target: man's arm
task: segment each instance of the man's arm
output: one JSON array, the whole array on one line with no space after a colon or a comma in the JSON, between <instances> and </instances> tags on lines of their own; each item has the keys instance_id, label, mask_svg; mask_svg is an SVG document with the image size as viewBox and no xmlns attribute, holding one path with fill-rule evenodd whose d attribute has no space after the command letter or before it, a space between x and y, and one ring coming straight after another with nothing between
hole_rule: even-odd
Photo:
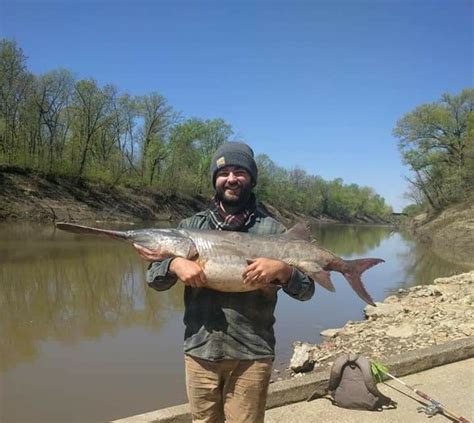
<instances>
[{"instance_id":1,"label":"man's arm","mask_svg":"<svg viewBox=\"0 0 474 423\"><path fill-rule=\"evenodd\" d=\"M258 258L251 261L245 270L242 275L245 283L253 284L262 288L270 284L277 282L287 294L296 299L303 301L309 300L313 296L315 289L313 281L302 272L282 261L266 258Z\"/></svg>"},{"instance_id":2,"label":"man's arm","mask_svg":"<svg viewBox=\"0 0 474 423\"><path fill-rule=\"evenodd\" d=\"M293 270L290 278L287 284L282 286L283 290L292 297L301 301L306 301L312 298L314 294L315 290L315 285L313 281L306 275L298 269L292 267Z\"/></svg>"},{"instance_id":3,"label":"man's arm","mask_svg":"<svg viewBox=\"0 0 474 423\"><path fill-rule=\"evenodd\" d=\"M243 273L244 283L252 283L264 286L270 283L277 281L282 287L285 292L292 297L301 301L309 300L314 295L315 289L314 282L300 270L282 261L260 258L252 261ZM283 234L287 231L286 227L276 220L270 218L255 232L258 234Z\"/></svg>"},{"instance_id":4,"label":"man's arm","mask_svg":"<svg viewBox=\"0 0 474 423\"><path fill-rule=\"evenodd\" d=\"M170 273L169 269L172 259L173 258L168 258L161 261L157 261L151 262L148 268L146 275L146 280L149 286L154 289L158 291L162 291L166 290L170 288L176 283L178 278L175 274Z\"/></svg>"},{"instance_id":5,"label":"man's arm","mask_svg":"<svg viewBox=\"0 0 474 423\"><path fill-rule=\"evenodd\" d=\"M203 270L199 264L193 261L180 257L174 257L170 258L162 256L159 250L151 250L137 244L133 244L137 251L144 260L151 262L147 270L146 281L150 287L158 291L163 291L172 287L176 282L178 278L186 285L194 287L204 287L206 282L206 277ZM187 226L185 220L178 225L178 228L183 228Z\"/></svg>"}]
</instances>

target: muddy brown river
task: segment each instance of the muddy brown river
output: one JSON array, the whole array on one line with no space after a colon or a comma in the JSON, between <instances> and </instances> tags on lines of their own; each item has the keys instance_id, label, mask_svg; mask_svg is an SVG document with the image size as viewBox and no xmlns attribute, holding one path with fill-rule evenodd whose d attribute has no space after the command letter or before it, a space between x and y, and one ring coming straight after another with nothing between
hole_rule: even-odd
<instances>
[{"instance_id":1,"label":"muddy brown river","mask_svg":"<svg viewBox=\"0 0 474 423\"><path fill-rule=\"evenodd\" d=\"M182 322L183 306L182 301L183 287L179 283L167 292L156 292L144 284L146 266L130 245L104 239L70 234L55 230L52 224L41 225L1 223L0 231L0 421L4 423L43 422L101 422L179 404L185 401L182 343L184 328ZM377 302L398 289L420 283L429 283L436 277L452 275L469 269L442 260L404 235L384 226L363 226L332 225L313 228L314 235L320 244L345 258L382 257L387 261L364 274L365 285ZM337 293L326 292L317 285L315 298L302 304L280 292L276 316L277 354L274 367L283 374L291 356L293 340L318 342L321 329L344 326L346 320L362 320L364 304L339 275L332 274ZM114 225L103 223L104 227L125 229Z\"/></svg>"}]
</instances>

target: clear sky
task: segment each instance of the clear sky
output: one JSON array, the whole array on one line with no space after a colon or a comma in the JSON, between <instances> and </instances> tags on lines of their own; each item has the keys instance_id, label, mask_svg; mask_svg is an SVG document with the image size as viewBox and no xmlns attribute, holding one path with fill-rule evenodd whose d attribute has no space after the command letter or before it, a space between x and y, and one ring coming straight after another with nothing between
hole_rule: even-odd
<instances>
[{"instance_id":1,"label":"clear sky","mask_svg":"<svg viewBox=\"0 0 474 423\"><path fill-rule=\"evenodd\" d=\"M345 182L373 187L397 211L408 203L402 198L407 186L404 177L408 172L401 161L392 131L398 119L421 104L437 101L445 91L456 95L464 88L473 86L473 0L467 0L252 0L172 0L0 0L0 36L16 40L27 56L29 70L36 74L63 67L73 72L77 78L95 78L100 84L113 83L123 92L139 95L155 91L165 96L171 105L185 117L222 118L232 125L236 139L242 139L252 145L256 153L266 153L277 164L286 168L300 167L327 180L341 177Z\"/></svg>"}]
</instances>

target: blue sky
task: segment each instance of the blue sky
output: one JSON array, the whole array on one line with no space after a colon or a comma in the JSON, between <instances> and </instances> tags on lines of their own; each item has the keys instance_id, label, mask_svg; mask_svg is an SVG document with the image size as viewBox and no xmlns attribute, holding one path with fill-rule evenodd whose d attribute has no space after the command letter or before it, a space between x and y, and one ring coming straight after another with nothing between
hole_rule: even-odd
<instances>
[{"instance_id":1,"label":"blue sky","mask_svg":"<svg viewBox=\"0 0 474 423\"><path fill-rule=\"evenodd\" d=\"M408 203L402 197L407 187L404 177L408 171L402 164L392 131L398 119L421 104L437 101L445 91L456 94L464 88L473 86L473 0L354 0L312 1L292 0L216 1L176 0L172 1L68 0L0 0L0 36L16 40L27 56L29 70L36 74L63 67L73 72L77 78L95 78L100 84L113 83L123 92L138 95L155 91L165 96L171 105L185 117L222 118L232 125L236 139L243 139L253 146L256 153L265 153L279 165L287 168L298 167L329 180L340 177L346 182L373 187L397 211Z\"/></svg>"}]
</instances>

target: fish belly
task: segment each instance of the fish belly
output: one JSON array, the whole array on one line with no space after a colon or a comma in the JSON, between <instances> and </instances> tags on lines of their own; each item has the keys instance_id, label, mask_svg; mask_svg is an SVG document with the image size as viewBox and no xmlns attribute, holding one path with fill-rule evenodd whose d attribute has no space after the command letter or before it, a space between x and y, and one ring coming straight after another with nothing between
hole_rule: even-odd
<instances>
[{"instance_id":1,"label":"fish belly","mask_svg":"<svg viewBox=\"0 0 474 423\"><path fill-rule=\"evenodd\" d=\"M219 291L226 292L242 292L251 291L259 289L250 284L244 284L243 281L242 275L247 265L245 258L233 256L220 256L217 258L204 261L197 260L203 268L206 275L207 281L206 287Z\"/></svg>"}]
</instances>

